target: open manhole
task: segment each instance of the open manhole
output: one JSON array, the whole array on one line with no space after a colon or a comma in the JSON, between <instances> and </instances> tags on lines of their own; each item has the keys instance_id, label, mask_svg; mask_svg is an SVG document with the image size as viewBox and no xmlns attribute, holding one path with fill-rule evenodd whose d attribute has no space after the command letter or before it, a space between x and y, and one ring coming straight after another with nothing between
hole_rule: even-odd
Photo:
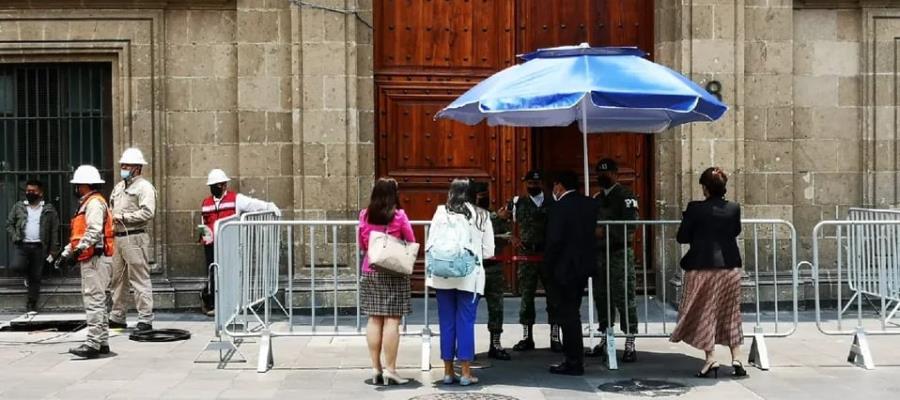
<instances>
[{"instance_id":1,"label":"open manhole","mask_svg":"<svg viewBox=\"0 0 900 400\"><path fill-rule=\"evenodd\" d=\"M599 386L598 389L604 392L624 394L629 396L644 397L678 396L686 393L690 388L680 383L658 380L632 379L607 383Z\"/></svg>"},{"instance_id":2,"label":"open manhole","mask_svg":"<svg viewBox=\"0 0 900 400\"><path fill-rule=\"evenodd\" d=\"M505 395L486 393L473 392L471 393L462 392L460 393L439 393L423 395L410 398L410 400L518 400L517 398Z\"/></svg>"},{"instance_id":3,"label":"open manhole","mask_svg":"<svg viewBox=\"0 0 900 400\"><path fill-rule=\"evenodd\" d=\"M9 332L32 332L45 331L68 332L78 331L85 326L85 314L82 313L78 314L25 314L17 318L10 320L8 324L0 327L0 331Z\"/></svg>"}]
</instances>

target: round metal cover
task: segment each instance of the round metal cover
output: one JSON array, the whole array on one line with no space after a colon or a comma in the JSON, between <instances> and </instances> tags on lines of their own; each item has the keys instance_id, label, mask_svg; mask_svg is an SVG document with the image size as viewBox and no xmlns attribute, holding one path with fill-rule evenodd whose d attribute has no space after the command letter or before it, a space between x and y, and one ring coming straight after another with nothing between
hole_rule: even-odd
<instances>
[{"instance_id":1,"label":"round metal cover","mask_svg":"<svg viewBox=\"0 0 900 400\"><path fill-rule=\"evenodd\" d=\"M411 400L519 400L510 396L497 394L473 392L471 393L462 392L460 393L439 393L417 396L410 399Z\"/></svg>"},{"instance_id":2,"label":"round metal cover","mask_svg":"<svg viewBox=\"0 0 900 400\"><path fill-rule=\"evenodd\" d=\"M599 386L598 389L604 392L625 394L630 396L645 397L679 396L686 393L690 388L679 383L657 380L632 379L607 383Z\"/></svg>"}]
</instances>

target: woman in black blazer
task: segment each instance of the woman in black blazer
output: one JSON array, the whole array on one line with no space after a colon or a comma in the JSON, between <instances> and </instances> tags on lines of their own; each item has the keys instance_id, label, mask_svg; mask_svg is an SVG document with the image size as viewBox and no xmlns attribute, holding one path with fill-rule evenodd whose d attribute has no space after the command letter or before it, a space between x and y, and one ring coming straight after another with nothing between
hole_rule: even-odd
<instances>
[{"instance_id":1,"label":"woman in black blazer","mask_svg":"<svg viewBox=\"0 0 900 400\"><path fill-rule=\"evenodd\" d=\"M711 167L704 171L699 180L706 200L689 202L677 234L677 242L690 245L690 249L681 260L681 266L684 271L684 296L679 309L679 322L671 337L672 342L684 342L706 352L706 362L696 377L717 376L719 366L714 357L715 344L727 346L731 349L733 376L747 376L740 359L740 346L743 342L742 321L740 310L742 262L736 238L741 232L741 205L725 200L727 175L718 167Z\"/></svg>"}]
</instances>

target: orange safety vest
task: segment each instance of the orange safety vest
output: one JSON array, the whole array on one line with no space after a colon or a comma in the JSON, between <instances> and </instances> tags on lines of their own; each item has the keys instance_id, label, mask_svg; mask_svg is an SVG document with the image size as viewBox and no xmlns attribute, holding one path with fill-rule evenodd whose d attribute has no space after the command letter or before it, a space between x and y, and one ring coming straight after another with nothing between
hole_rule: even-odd
<instances>
[{"instance_id":1,"label":"orange safety vest","mask_svg":"<svg viewBox=\"0 0 900 400\"><path fill-rule=\"evenodd\" d=\"M87 228L87 223L85 213L87 203L95 199L107 204L105 199L99 192L93 192L87 196L82 200L76 213L71 222L70 248L74 250L81 240L85 233ZM80 253L77 259L78 262L90 260L95 254L96 249L102 250L104 255L111 256L115 253L113 225L111 214L107 205L103 228L103 237L100 243L95 246L87 248Z\"/></svg>"},{"instance_id":2,"label":"orange safety vest","mask_svg":"<svg viewBox=\"0 0 900 400\"><path fill-rule=\"evenodd\" d=\"M216 221L237 214L236 203L237 193L230 191L226 191L217 206L214 197L209 196L202 201L201 208L201 213L203 222L208 228L210 232L214 232L215 224ZM208 243L200 238L204 245L209 245L213 243L214 239Z\"/></svg>"}]
</instances>

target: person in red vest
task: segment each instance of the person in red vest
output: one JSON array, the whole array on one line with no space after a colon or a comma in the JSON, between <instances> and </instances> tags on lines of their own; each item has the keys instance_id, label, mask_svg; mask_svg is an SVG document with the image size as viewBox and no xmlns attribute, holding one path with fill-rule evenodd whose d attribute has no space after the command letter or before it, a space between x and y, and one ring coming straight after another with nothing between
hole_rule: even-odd
<instances>
[{"instance_id":1,"label":"person in red vest","mask_svg":"<svg viewBox=\"0 0 900 400\"><path fill-rule=\"evenodd\" d=\"M207 182L211 195L203 200L201 206L202 220L203 224L198 227L201 234L200 241L204 246L207 269L214 261L214 234L216 221L232 216L248 212L267 211L275 211L280 217L280 211L274 203L260 200L228 190L227 183L231 180L222 169L214 169L209 172ZM214 297L215 289L215 277L210 273L206 288L201 292L202 310L207 316L214 316L215 301Z\"/></svg>"},{"instance_id":2,"label":"person in red vest","mask_svg":"<svg viewBox=\"0 0 900 400\"><path fill-rule=\"evenodd\" d=\"M83 165L77 168L70 183L74 185L74 194L79 200L78 209L71 221L71 231L69 241L55 264L57 268L77 263L81 275L83 300L86 314L87 333L85 342L77 347L69 349L69 353L84 358L95 358L110 352L108 344L108 319L106 290L109 285L111 277L111 257L115 252L114 235L112 223L112 216L105 198L99 191L104 182L95 166Z\"/></svg>"}]
</instances>

